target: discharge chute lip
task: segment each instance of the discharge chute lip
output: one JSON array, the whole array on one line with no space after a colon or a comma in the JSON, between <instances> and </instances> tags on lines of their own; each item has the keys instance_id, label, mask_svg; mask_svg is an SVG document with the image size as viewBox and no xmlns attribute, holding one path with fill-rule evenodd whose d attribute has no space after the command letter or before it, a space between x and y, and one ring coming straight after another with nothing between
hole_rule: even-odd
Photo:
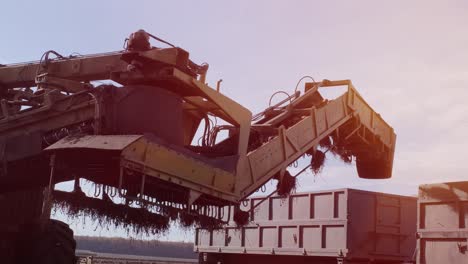
<instances>
[{"instance_id":1,"label":"discharge chute lip","mask_svg":"<svg viewBox=\"0 0 468 264\"><path fill-rule=\"evenodd\" d=\"M70 149L89 149L112 150L122 150L134 142L144 136L142 135L80 135L78 136L69 136L62 139L46 148L45 151L63 150Z\"/></svg>"}]
</instances>

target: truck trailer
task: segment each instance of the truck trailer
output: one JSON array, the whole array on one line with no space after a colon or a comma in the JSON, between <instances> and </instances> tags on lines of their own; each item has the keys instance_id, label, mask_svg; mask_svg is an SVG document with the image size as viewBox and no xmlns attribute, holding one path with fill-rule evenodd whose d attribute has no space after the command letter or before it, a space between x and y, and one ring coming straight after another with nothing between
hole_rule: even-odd
<instances>
[{"instance_id":1,"label":"truck trailer","mask_svg":"<svg viewBox=\"0 0 468 264\"><path fill-rule=\"evenodd\" d=\"M417 255L417 264L464 263L468 262L468 182L448 182L444 183L424 184L419 187L418 212Z\"/></svg>"},{"instance_id":2,"label":"truck trailer","mask_svg":"<svg viewBox=\"0 0 468 264\"><path fill-rule=\"evenodd\" d=\"M416 212L417 198L351 189L332 190L293 194L287 197L280 196L249 198L243 205L243 209L249 212L250 223L240 228L233 220L225 228L209 230L197 228L194 249L200 253L200 264L274 263L340 263L409 263L413 261L416 243Z\"/></svg>"}]
</instances>

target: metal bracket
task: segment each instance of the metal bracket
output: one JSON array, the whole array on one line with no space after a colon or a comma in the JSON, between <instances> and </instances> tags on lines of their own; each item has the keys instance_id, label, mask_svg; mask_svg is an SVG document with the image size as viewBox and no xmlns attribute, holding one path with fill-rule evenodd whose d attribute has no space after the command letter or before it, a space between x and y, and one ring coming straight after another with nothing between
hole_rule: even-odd
<instances>
[{"instance_id":1,"label":"metal bracket","mask_svg":"<svg viewBox=\"0 0 468 264\"><path fill-rule=\"evenodd\" d=\"M189 193L188 206L187 208L189 209L194 203L194 202L203 194L199 192L194 190L190 189Z\"/></svg>"}]
</instances>

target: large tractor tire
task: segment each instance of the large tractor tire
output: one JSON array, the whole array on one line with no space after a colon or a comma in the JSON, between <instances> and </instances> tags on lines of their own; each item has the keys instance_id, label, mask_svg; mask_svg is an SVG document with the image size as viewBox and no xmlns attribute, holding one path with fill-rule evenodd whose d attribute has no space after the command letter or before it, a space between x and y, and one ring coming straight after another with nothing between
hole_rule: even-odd
<instances>
[{"instance_id":1,"label":"large tractor tire","mask_svg":"<svg viewBox=\"0 0 468 264\"><path fill-rule=\"evenodd\" d=\"M73 236L73 232L68 225L60 221L51 219L46 221L45 223L37 224L32 227L30 233L24 236L24 238L30 241L25 241L26 251L23 253L27 261L26 263L44 264L75 264L76 262L75 256L76 242Z\"/></svg>"},{"instance_id":2,"label":"large tractor tire","mask_svg":"<svg viewBox=\"0 0 468 264\"><path fill-rule=\"evenodd\" d=\"M2 217L0 217L0 264L6 264L27 263L29 262L21 262L18 260L18 256L22 257L28 252L24 250L24 245L29 243L25 237L29 236L29 232L25 231L31 222L36 221L40 218L43 198L43 192L42 188L35 188L26 190L0 194L0 210Z\"/></svg>"}]
</instances>

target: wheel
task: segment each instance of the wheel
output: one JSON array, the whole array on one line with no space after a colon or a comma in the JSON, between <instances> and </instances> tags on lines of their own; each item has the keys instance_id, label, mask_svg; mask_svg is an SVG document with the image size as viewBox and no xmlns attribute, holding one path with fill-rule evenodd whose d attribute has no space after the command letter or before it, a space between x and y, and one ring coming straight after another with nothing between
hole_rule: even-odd
<instances>
[{"instance_id":1,"label":"wheel","mask_svg":"<svg viewBox=\"0 0 468 264\"><path fill-rule=\"evenodd\" d=\"M41 213L43 197L43 189L38 187L20 191L18 190L7 193L0 194L0 211L3 217L0 220L0 263L3 264L30 263L25 261L21 262L17 258L23 256L25 251L23 245L28 244L30 239L26 239L26 236L31 233L25 231L34 220L39 219ZM14 177L8 174L7 178L13 179ZM15 190L14 188L10 190Z\"/></svg>"},{"instance_id":2,"label":"wheel","mask_svg":"<svg viewBox=\"0 0 468 264\"><path fill-rule=\"evenodd\" d=\"M391 164L386 159L382 158L360 157L358 156L356 160L356 166L358 174L360 178L371 179L387 179L391 177Z\"/></svg>"},{"instance_id":3,"label":"wheel","mask_svg":"<svg viewBox=\"0 0 468 264\"><path fill-rule=\"evenodd\" d=\"M75 255L76 243L73 236L73 232L66 223L56 220L51 219L46 222L39 224L35 224L29 229L29 233L24 236L29 240L24 244L26 251L21 252L29 262L25 263L48 264L72 264L76 263Z\"/></svg>"}]
</instances>

